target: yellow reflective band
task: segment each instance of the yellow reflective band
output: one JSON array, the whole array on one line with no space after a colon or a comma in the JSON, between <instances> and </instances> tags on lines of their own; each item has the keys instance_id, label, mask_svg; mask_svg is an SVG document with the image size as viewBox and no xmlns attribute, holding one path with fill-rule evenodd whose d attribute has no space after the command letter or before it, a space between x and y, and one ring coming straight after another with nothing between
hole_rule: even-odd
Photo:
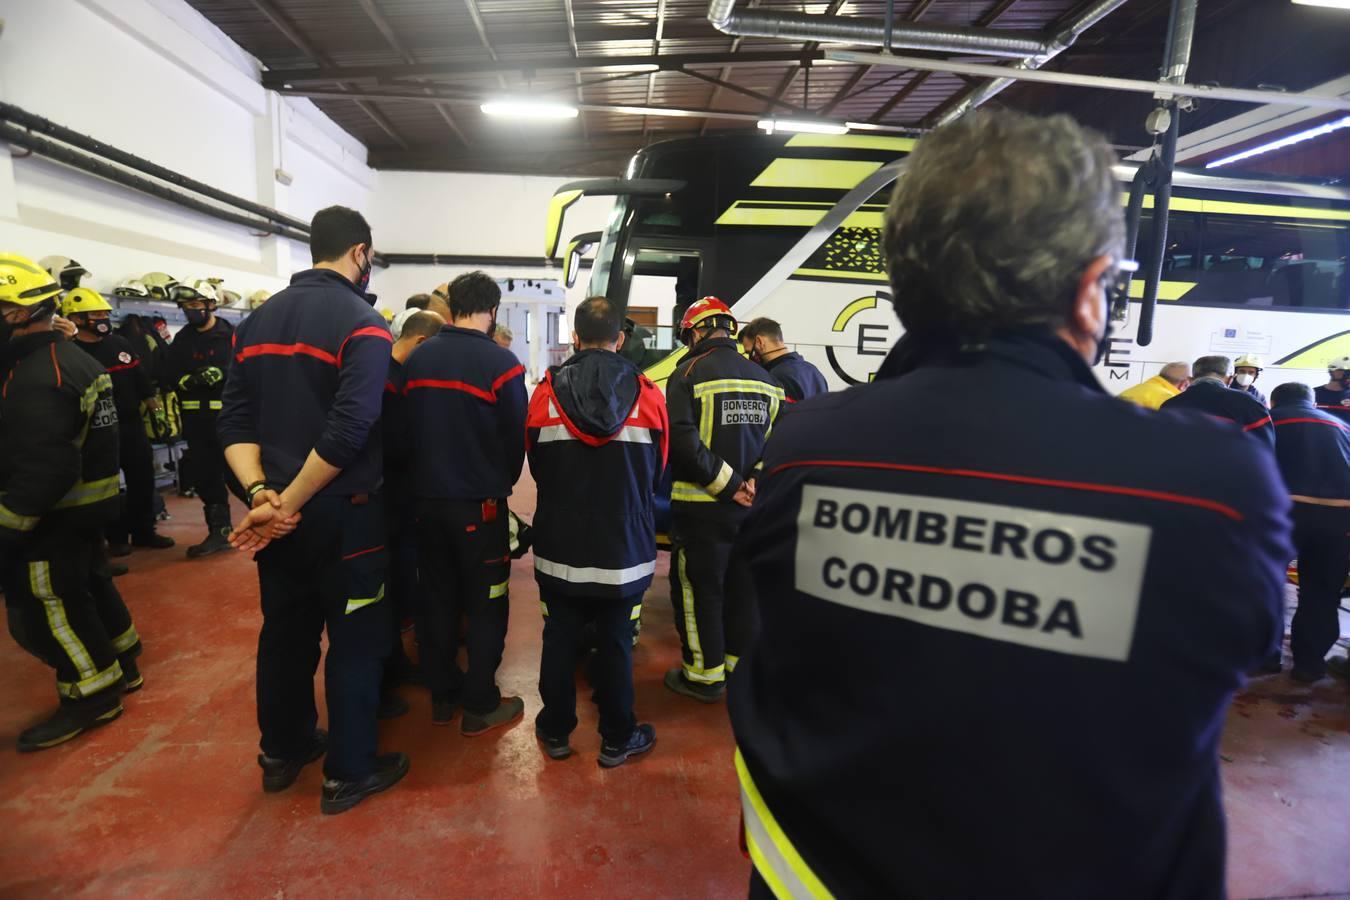
<instances>
[{"instance_id":1,"label":"yellow reflective band","mask_svg":"<svg viewBox=\"0 0 1350 900\"><path fill-rule=\"evenodd\" d=\"M507 595L508 592L509 580L498 584L492 585L489 590L488 599L496 599Z\"/></svg>"},{"instance_id":2,"label":"yellow reflective band","mask_svg":"<svg viewBox=\"0 0 1350 900\"><path fill-rule=\"evenodd\" d=\"M584 192L578 189L557 192L551 199L547 214L545 244L545 258L552 259L555 255L560 242L563 222L566 210L583 196Z\"/></svg>"},{"instance_id":3,"label":"yellow reflective band","mask_svg":"<svg viewBox=\"0 0 1350 900\"><path fill-rule=\"evenodd\" d=\"M55 509L65 509L89 505L106 500L117 497L119 493L119 477L116 475L90 482L79 482L55 505Z\"/></svg>"},{"instance_id":4,"label":"yellow reflective band","mask_svg":"<svg viewBox=\"0 0 1350 900\"><path fill-rule=\"evenodd\" d=\"M769 164L751 183L751 187L772 187L810 189L829 189L850 190L882 166L882 162L779 158Z\"/></svg>"},{"instance_id":5,"label":"yellow reflective band","mask_svg":"<svg viewBox=\"0 0 1350 900\"><path fill-rule=\"evenodd\" d=\"M681 602L685 628L685 639L696 670L702 671L703 657L694 607L694 598L691 584L688 579L686 566L687 550L681 547L676 550L676 563L681 596ZM685 664L684 668L688 671L690 667Z\"/></svg>"},{"instance_id":6,"label":"yellow reflective band","mask_svg":"<svg viewBox=\"0 0 1350 900\"><path fill-rule=\"evenodd\" d=\"M716 502L716 498L709 495L702 486L689 482L677 481L672 484L672 500L682 502Z\"/></svg>"},{"instance_id":7,"label":"yellow reflective band","mask_svg":"<svg viewBox=\"0 0 1350 900\"><path fill-rule=\"evenodd\" d=\"M193 411L201 409L201 401L181 401L181 408L185 411Z\"/></svg>"},{"instance_id":8,"label":"yellow reflective band","mask_svg":"<svg viewBox=\"0 0 1350 900\"><path fill-rule=\"evenodd\" d=\"M378 602L384 598L385 594L385 586L382 584L375 596L368 598L348 598L344 614L350 614L360 609Z\"/></svg>"},{"instance_id":9,"label":"yellow reflective band","mask_svg":"<svg viewBox=\"0 0 1350 900\"><path fill-rule=\"evenodd\" d=\"M687 665L683 665L684 674L692 681L708 684L718 684L725 681L725 666L721 665L708 669L704 669Z\"/></svg>"},{"instance_id":10,"label":"yellow reflective band","mask_svg":"<svg viewBox=\"0 0 1350 900\"><path fill-rule=\"evenodd\" d=\"M223 401L217 400L209 401L209 409L214 410L223 410Z\"/></svg>"},{"instance_id":11,"label":"yellow reflective band","mask_svg":"<svg viewBox=\"0 0 1350 900\"><path fill-rule=\"evenodd\" d=\"M797 204L777 203L771 206L753 205L738 201L720 215L715 224L721 226L796 227L811 227L819 223L831 208L831 204ZM883 227L884 211L863 208L848 215L841 224L841 228L861 228L879 230Z\"/></svg>"},{"instance_id":12,"label":"yellow reflective band","mask_svg":"<svg viewBox=\"0 0 1350 900\"><path fill-rule=\"evenodd\" d=\"M832 898L833 896L807 865L776 821L751 778L739 748L735 752L734 761L741 788L746 842L756 869L777 898Z\"/></svg>"},{"instance_id":13,"label":"yellow reflective band","mask_svg":"<svg viewBox=\"0 0 1350 900\"><path fill-rule=\"evenodd\" d=\"M58 694L64 697L77 700L89 697L116 684L123 679L123 672L118 661L114 660L112 665L92 676L73 683L57 681Z\"/></svg>"},{"instance_id":14,"label":"yellow reflective band","mask_svg":"<svg viewBox=\"0 0 1350 900\"><path fill-rule=\"evenodd\" d=\"M898 152L910 152L914 147L916 142L914 138L876 136L857 134L831 135L801 133L793 135L787 142L788 147L894 150Z\"/></svg>"},{"instance_id":15,"label":"yellow reflective band","mask_svg":"<svg viewBox=\"0 0 1350 900\"><path fill-rule=\"evenodd\" d=\"M713 429L715 406L713 402L704 401L701 395L695 387L694 398L700 402L699 436L703 445L710 448L713 440Z\"/></svg>"},{"instance_id":16,"label":"yellow reflective band","mask_svg":"<svg viewBox=\"0 0 1350 900\"><path fill-rule=\"evenodd\" d=\"M724 658L726 671L729 673L733 673L739 662L739 656L734 655L727 653Z\"/></svg>"},{"instance_id":17,"label":"yellow reflective band","mask_svg":"<svg viewBox=\"0 0 1350 900\"><path fill-rule=\"evenodd\" d=\"M1189 293L1196 285L1190 282L1168 281L1160 281L1158 287L1158 299L1165 301L1175 301ZM1144 281L1142 277L1136 276L1130 281L1129 296L1136 299L1142 298L1144 290Z\"/></svg>"},{"instance_id":18,"label":"yellow reflective band","mask_svg":"<svg viewBox=\"0 0 1350 900\"><path fill-rule=\"evenodd\" d=\"M23 516L12 511L0 501L0 527L6 528L17 531L32 531L38 523L40 517L34 516Z\"/></svg>"},{"instance_id":19,"label":"yellow reflective band","mask_svg":"<svg viewBox=\"0 0 1350 900\"><path fill-rule=\"evenodd\" d=\"M85 646L69 624L61 598L54 593L49 563L45 561L29 562L30 589L34 597L42 603L50 631L77 670L82 681L95 678L100 674Z\"/></svg>"},{"instance_id":20,"label":"yellow reflective band","mask_svg":"<svg viewBox=\"0 0 1350 900\"><path fill-rule=\"evenodd\" d=\"M1238 202L1221 200L1172 197L1169 207L1171 211L1233 215L1281 217L1291 219L1301 219L1350 222L1350 210ZM1143 208L1154 209L1154 196L1148 193L1143 199ZM1128 193L1122 193L1122 204L1128 204Z\"/></svg>"},{"instance_id":21,"label":"yellow reflective band","mask_svg":"<svg viewBox=\"0 0 1350 900\"><path fill-rule=\"evenodd\" d=\"M115 651L119 654L126 652L136 645L141 640L133 623L127 630L117 637L113 638L112 643Z\"/></svg>"},{"instance_id":22,"label":"yellow reflective band","mask_svg":"<svg viewBox=\"0 0 1350 900\"><path fill-rule=\"evenodd\" d=\"M884 283L888 282L888 276L883 272L865 272L840 269L827 269L801 268L794 271L794 275L810 278L824 278L834 280L853 282L875 282Z\"/></svg>"},{"instance_id":23,"label":"yellow reflective band","mask_svg":"<svg viewBox=\"0 0 1350 900\"><path fill-rule=\"evenodd\" d=\"M543 616L547 617L549 614L547 603L541 600L539 601L541 610Z\"/></svg>"},{"instance_id":24,"label":"yellow reflective band","mask_svg":"<svg viewBox=\"0 0 1350 900\"><path fill-rule=\"evenodd\" d=\"M630 621L635 621L640 619L642 611L642 603L640 602L634 606L630 617Z\"/></svg>"},{"instance_id":25,"label":"yellow reflective band","mask_svg":"<svg viewBox=\"0 0 1350 900\"><path fill-rule=\"evenodd\" d=\"M717 475L714 480L705 486L705 490L711 495L715 496L719 494L727 487L735 473L733 469L727 462L723 461L722 465Z\"/></svg>"},{"instance_id":26,"label":"yellow reflective band","mask_svg":"<svg viewBox=\"0 0 1350 900\"><path fill-rule=\"evenodd\" d=\"M777 399L783 399L785 395L782 388L765 382L742 379L717 379L694 385L693 396L700 399L712 394L736 392L762 394Z\"/></svg>"}]
</instances>

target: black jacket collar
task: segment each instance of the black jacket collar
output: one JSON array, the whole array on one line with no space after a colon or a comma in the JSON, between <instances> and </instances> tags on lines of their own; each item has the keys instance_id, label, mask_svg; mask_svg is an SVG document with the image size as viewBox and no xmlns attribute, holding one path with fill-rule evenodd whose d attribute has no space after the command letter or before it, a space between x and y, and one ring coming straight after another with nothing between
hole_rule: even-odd
<instances>
[{"instance_id":1,"label":"black jacket collar","mask_svg":"<svg viewBox=\"0 0 1350 900\"><path fill-rule=\"evenodd\" d=\"M467 329L448 324L442 327L441 333L446 334L470 337L491 340L490 335L477 329Z\"/></svg>"},{"instance_id":2,"label":"black jacket collar","mask_svg":"<svg viewBox=\"0 0 1350 900\"><path fill-rule=\"evenodd\" d=\"M968 365L989 359L1024 369L1054 380L1070 380L1098 393L1106 393L1088 365L1065 341L1044 326L1033 326L998 333L980 342L961 343L955 338L921 339L908 331L890 352L877 373L876 380L898 377L920 368L935 365Z\"/></svg>"}]
</instances>

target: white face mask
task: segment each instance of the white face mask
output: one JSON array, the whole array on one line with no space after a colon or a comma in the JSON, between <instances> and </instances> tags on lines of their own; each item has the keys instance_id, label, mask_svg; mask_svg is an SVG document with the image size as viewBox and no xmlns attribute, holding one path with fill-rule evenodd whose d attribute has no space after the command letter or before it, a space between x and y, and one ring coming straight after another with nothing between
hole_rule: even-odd
<instances>
[{"instance_id":1,"label":"white face mask","mask_svg":"<svg viewBox=\"0 0 1350 900\"><path fill-rule=\"evenodd\" d=\"M1255 381L1255 376L1248 373L1242 373L1235 376L1235 382L1243 388L1250 386Z\"/></svg>"}]
</instances>

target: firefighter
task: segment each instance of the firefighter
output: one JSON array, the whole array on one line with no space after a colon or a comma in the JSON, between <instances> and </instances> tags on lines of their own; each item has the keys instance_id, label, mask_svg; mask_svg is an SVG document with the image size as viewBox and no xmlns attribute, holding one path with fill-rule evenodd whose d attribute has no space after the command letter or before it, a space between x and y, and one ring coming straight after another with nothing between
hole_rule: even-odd
<instances>
[{"instance_id":1,"label":"firefighter","mask_svg":"<svg viewBox=\"0 0 1350 900\"><path fill-rule=\"evenodd\" d=\"M1262 371L1259 358L1250 354L1244 354L1234 361L1234 373L1232 387L1237 390L1243 391L1258 401L1264 407L1269 407L1269 403L1265 395L1255 387L1255 383L1259 378Z\"/></svg>"},{"instance_id":2,"label":"firefighter","mask_svg":"<svg viewBox=\"0 0 1350 900\"><path fill-rule=\"evenodd\" d=\"M119 458L126 485L121 518L108 531L109 553L115 557L129 555L133 546L165 550L176 545L172 538L156 533L155 492L153 454L146 431L142 426L141 403L154 412L160 407L151 380L138 352L125 337L112 333L111 307L101 295L89 288L75 288L66 294L62 303L62 313L77 325L76 343L106 369L111 378L119 422Z\"/></svg>"},{"instance_id":3,"label":"firefighter","mask_svg":"<svg viewBox=\"0 0 1350 900\"><path fill-rule=\"evenodd\" d=\"M184 436L188 444L191 487L202 502L208 533L203 541L186 549L189 559L201 558L228 548L231 527L227 483L236 486L226 464L217 428L225 382L231 363L234 330L230 323L216 316L217 298L210 284L195 288L177 284L171 287L172 296L187 319L187 324L177 332L169 346L164 363L165 381L179 396Z\"/></svg>"},{"instance_id":4,"label":"firefighter","mask_svg":"<svg viewBox=\"0 0 1350 900\"><path fill-rule=\"evenodd\" d=\"M904 334L871 383L795 408L775 430L743 544L761 597L761 631L728 688L747 844L755 868L750 896L1137 898L1222 898L1226 856L1218 745L1229 701L1281 628L1284 568L1291 555L1289 502L1270 450L1218 423L1144 412L1105 393L1091 368L1108 346L1109 297L1123 300L1118 270L1125 230L1110 146L1066 117L980 111L922 137L895 187L882 227L888 277Z\"/></svg>"},{"instance_id":5,"label":"firefighter","mask_svg":"<svg viewBox=\"0 0 1350 900\"><path fill-rule=\"evenodd\" d=\"M496 683L508 626L510 556L507 499L522 470L525 454L526 393L523 367L514 355L491 339L501 298L500 286L483 271L461 274L445 290L452 322L417 350L404 367L405 385L402 412L407 418L413 466L412 485L417 501L417 539L427 626L421 640L423 672L432 693L432 724L449 725L462 703L461 734L472 737L516 723L524 713L522 698L502 695ZM457 663L461 618L467 617L467 673Z\"/></svg>"},{"instance_id":6,"label":"firefighter","mask_svg":"<svg viewBox=\"0 0 1350 900\"><path fill-rule=\"evenodd\" d=\"M1342 421L1350 425L1350 355L1328 361L1328 383L1315 388L1315 402L1318 408L1337 417Z\"/></svg>"},{"instance_id":7,"label":"firefighter","mask_svg":"<svg viewBox=\"0 0 1350 900\"><path fill-rule=\"evenodd\" d=\"M112 583L103 544L103 531L118 515L118 423L112 381L102 366L52 329L61 289L39 265L16 255L0 254L0 315L13 334L4 350L3 367L7 372L0 408L0 480L0 586L4 590L9 629L19 645L55 670L59 707L49 719L20 733L17 748L22 752L49 748L116 719L123 713L122 694L140 689L144 681L135 662L142 646L129 612Z\"/></svg>"},{"instance_id":8,"label":"firefighter","mask_svg":"<svg viewBox=\"0 0 1350 900\"><path fill-rule=\"evenodd\" d=\"M1192 365L1192 381L1185 391L1165 401L1159 409L1174 412L1188 410L1200 413L1212 419L1231 423L1243 432L1254 437L1273 448L1275 441L1275 432L1269 412L1264 404L1240 388L1233 388L1234 377L1231 360L1224 355L1199 357Z\"/></svg>"},{"instance_id":9,"label":"firefighter","mask_svg":"<svg viewBox=\"0 0 1350 900\"><path fill-rule=\"evenodd\" d=\"M1350 569L1350 427L1330 414L1315 407L1312 389L1301 383L1285 383L1272 390L1272 416L1277 433L1276 456L1293 503L1294 543L1297 552L1299 602L1291 624L1292 678L1307 684L1320 680L1327 670L1326 655L1339 637L1338 603ZM1280 671L1278 655L1267 671Z\"/></svg>"},{"instance_id":10,"label":"firefighter","mask_svg":"<svg viewBox=\"0 0 1350 900\"><path fill-rule=\"evenodd\" d=\"M787 402L795 403L828 390L826 381L819 369L784 344L782 328L777 321L763 317L753 320L740 330L740 340L748 357L768 371L783 388Z\"/></svg>"},{"instance_id":11,"label":"firefighter","mask_svg":"<svg viewBox=\"0 0 1350 900\"><path fill-rule=\"evenodd\" d=\"M674 479L671 497L673 513L671 579L675 621L682 641L683 666L667 671L664 683L672 691L705 703L717 702L724 694L727 673L733 670L756 628L753 587L743 558L731 551L755 494L755 479L763 449L785 393L761 367L741 356L735 339L737 324L728 307L716 297L706 297L688 306L681 320L680 339L690 349L668 380L666 392L671 434L670 455Z\"/></svg>"},{"instance_id":12,"label":"firefighter","mask_svg":"<svg viewBox=\"0 0 1350 900\"><path fill-rule=\"evenodd\" d=\"M382 669L393 639L393 615L385 595L388 559L382 478L381 401L386 383L391 337L382 317L372 309L366 290L374 257L370 227L358 211L336 206L317 211L310 228L311 269L293 275L290 285L248 316L237 331L235 366L229 379L219 425L230 467L246 488L250 512L231 536L239 550L256 550L263 624L258 644L257 693L263 790L276 793L293 785L304 766L326 754L320 809L323 814L338 814L399 782L410 769L406 754L377 754L377 717ZM329 638L324 673L330 735L317 727L314 684L324 630Z\"/></svg>"},{"instance_id":13,"label":"firefighter","mask_svg":"<svg viewBox=\"0 0 1350 900\"><path fill-rule=\"evenodd\" d=\"M667 463L669 432L667 411L660 390L617 351L622 341L622 313L603 296L586 299L576 310L573 342L577 352L547 377L532 396L527 421L530 467L538 487L539 501L535 520L535 572L545 619L539 689L544 705L536 720L536 734L551 759L570 757L569 735L576 727L575 673L588 625L593 625L597 653L591 669L602 741L599 766L611 769L653 748L655 727L638 722L633 709L632 622L640 619L643 595L653 578L656 558L653 500Z\"/></svg>"}]
</instances>

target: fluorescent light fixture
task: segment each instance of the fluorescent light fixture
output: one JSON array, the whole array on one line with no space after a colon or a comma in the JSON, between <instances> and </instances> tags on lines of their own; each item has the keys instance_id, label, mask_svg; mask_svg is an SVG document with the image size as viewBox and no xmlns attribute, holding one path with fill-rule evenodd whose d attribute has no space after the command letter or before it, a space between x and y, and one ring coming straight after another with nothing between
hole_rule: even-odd
<instances>
[{"instance_id":1,"label":"fluorescent light fixture","mask_svg":"<svg viewBox=\"0 0 1350 900\"><path fill-rule=\"evenodd\" d=\"M758 121L758 127L770 135L780 132L789 133L806 133L840 135L846 134L849 130L846 125L828 122L809 120L766 119Z\"/></svg>"},{"instance_id":2,"label":"fluorescent light fixture","mask_svg":"<svg viewBox=\"0 0 1350 900\"><path fill-rule=\"evenodd\" d=\"M1208 162L1205 167L1211 169L1227 165L1322 136L1350 127L1350 115L1303 131L1287 135L1274 141L1247 149L1238 153Z\"/></svg>"},{"instance_id":3,"label":"fluorescent light fixture","mask_svg":"<svg viewBox=\"0 0 1350 900\"><path fill-rule=\"evenodd\" d=\"M561 103L518 99L497 99L484 102L480 107L482 112L487 115L525 120L552 120L576 118L579 110L573 106Z\"/></svg>"},{"instance_id":4,"label":"fluorescent light fixture","mask_svg":"<svg viewBox=\"0 0 1350 900\"><path fill-rule=\"evenodd\" d=\"M1315 6L1339 9L1350 10L1350 0L1293 0L1294 4L1301 5Z\"/></svg>"}]
</instances>

